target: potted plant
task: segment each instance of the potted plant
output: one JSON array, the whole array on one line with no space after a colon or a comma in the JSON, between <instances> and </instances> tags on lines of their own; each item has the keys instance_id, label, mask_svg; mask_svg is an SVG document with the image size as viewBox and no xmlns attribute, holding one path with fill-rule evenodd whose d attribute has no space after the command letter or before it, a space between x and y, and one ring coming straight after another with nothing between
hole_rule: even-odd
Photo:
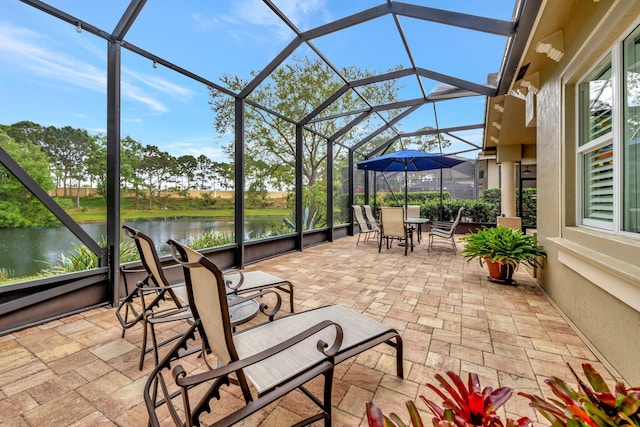
<instances>
[{"instance_id":1,"label":"potted plant","mask_svg":"<svg viewBox=\"0 0 640 427\"><path fill-rule=\"evenodd\" d=\"M460 239L466 245L462 253L468 262L477 258L481 266L486 262L489 270L489 280L504 284L517 284L512 278L513 273L522 263L535 267L542 267L539 258L546 258L546 250L538 244L533 236L523 234L520 230L502 226L498 226L494 228L483 228L474 233L467 234Z\"/></svg>"}]
</instances>

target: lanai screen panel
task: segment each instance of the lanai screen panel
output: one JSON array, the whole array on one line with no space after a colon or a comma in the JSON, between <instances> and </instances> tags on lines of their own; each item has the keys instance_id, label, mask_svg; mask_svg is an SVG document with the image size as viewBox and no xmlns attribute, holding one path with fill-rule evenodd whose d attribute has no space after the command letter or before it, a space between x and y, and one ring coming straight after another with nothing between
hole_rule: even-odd
<instances>
[{"instance_id":1,"label":"lanai screen panel","mask_svg":"<svg viewBox=\"0 0 640 427\"><path fill-rule=\"evenodd\" d=\"M82 0L47 0L46 3L54 7L111 33L129 5L130 0L115 0L95 2L90 2ZM9 4L14 2L5 2Z\"/></svg>"},{"instance_id":2,"label":"lanai screen panel","mask_svg":"<svg viewBox=\"0 0 640 427\"><path fill-rule=\"evenodd\" d=\"M401 38L397 31L392 15L388 14L379 18L355 25L313 40L314 44L325 53L328 59L339 68L354 68L364 73L369 72L374 75L380 74L400 68L410 68L411 64L403 46Z\"/></svg>"},{"instance_id":3,"label":"lanai screen panel","mask_svg":"<svg viewBox=\"0 0 640 427\"><path fill-rule=\"evenodd\" d=\"M4 101L0 105L1 124L4 128L0 133L0 145L23 170L47 193L56 199L58 204L74 215L86 213L99 223L82 226L94 241L98 243L105 234L104 194L97 191L98 183L103 183L106 175L106 147L105 143L106 119L106 42L86 32L78 33L74 27L19 2L3 2L3 17L13 17L0 23L0 92ZM4 168L0 166L0 252L0 280L18 281L32 279L42 274L58 274L69 272L71 258L92 258L91 262L78 264L83 270L97 265L97 258L92 256L90 250L79 253L73 246L82 244L50 211Z\"/></svg>"},{"instance_id":4,"label":"lanai screen panel","mask_svg":"<svg viewBox=\"0 0 640 427\"><path fill-rule=\"evenodd\" d=\"M294 38L294 34L286 26L262 1L250 1L215 2L190 0L178 2L160 2L148 1L125 39L138 46L216 83L223 83L222 75L237 76L247 81L252 78L251 73L260 71Z\"/></svg>"}]
</instances>

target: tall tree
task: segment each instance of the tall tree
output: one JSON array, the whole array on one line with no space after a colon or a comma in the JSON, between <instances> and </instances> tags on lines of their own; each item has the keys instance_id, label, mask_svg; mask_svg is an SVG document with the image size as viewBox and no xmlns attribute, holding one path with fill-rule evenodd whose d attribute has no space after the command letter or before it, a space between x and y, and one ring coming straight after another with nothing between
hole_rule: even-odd
<instances>
[{"instance_id":1,"label":"tall tree","mask_svg":"<svg viewBox=\"0 0 640 427\"><path fill-rule=\"evenodd\" d=\"M27 190L7 169L0 165L0 227L24 227L49 225L55 222L55 218L48 209ZM0 130L0 145L46 192L53 188L53 182L50 175L47 157L42 151L38 145L26 141L17 142L7 135L4 131Z\"/></svg>"},{"instance_id":2,"label":"tall tree","mask_svg":"<svg viewBox=\"0 0 640 427\"><path fill-rule=\"evenodd\" d=\"M86 172L86 168L85 161L92 151L97 150L96 137L89 134L85 129L77 129L67 126L60 128L50 126L45 128L42 140L42 148L49 156L56 179L56 187L61 181L63 188L63 197L67 197L67 188L69 188L69 195L71 195L71 190L72 180L76 180L78 194Z\"/></svg>"},{"instance_id":3,"label":"tall tree","mask_svg":"<svg viewBox=\"0 0 640 427\"><path fill-rule=\"evenodd\" d=\"M125 193L130 189L134 192L135 208L138 208L140 189L144 183L140 166L142 162L142 144L127 135L121 139L121 164L120 171L122 179L122 187Z\"/></svg>"},{"instance_id":4,"label":"tall tree","mask_svg":"<svg viewBox=\"0 0 640 427\"><path fill-rule=\"evenodd\" d=\"M305 58L295 58L278 69L250 95L250 99L293 120L300 120L328 98L344 84L323 61ZM259 180L271 187L289 189L293 187L295 174L295 125L259 109L248 107L245 114L245 162L248 181ZM303 174L305 183L312 187L326 176L327 156L327 139L312 132L303 132L304 155ZM211 89L210 104L215 114L214 126L219 133L234 131L234 99ZM397 99L400 87L393 81L387 81L360 89L373 105L389 103ZM361 109L367 106L353 91L349 90L322 112L323 116ZM308 125L320 135L331 136L354 117L319 121ZM221 80L232 90L239 91L248 83L237 76L224 75ZM371 71L362 71L352 66L341 70L349 79L357 79L373 75ZM344 139L356 139L362 136L368 125L364 122L346 135ZM225 148L232 157L234 147L232 142ZM342 148L338 144L334 152L337 156Z\"/></svg>"},{"instance_id":5,"label":"tall tree","mask_svg":"<svg viewBox=\"0 0 640 427\"><path fill-rule=\"evenodd\" d=\"M141 162L139 169L145 178L148 194L149 207L153 207L153 195L161 190L162 184L167 182L176 175L175 158L166 152L161 151L157 146L147 145L142 150Z\"/></svg>"},{"instance_id":6,"label":"tall tree","mask_svg":"<svg viewBox=\"0 0 640 427\"><path fill-rule=\"evenodd\" d=\"M191 155L184 155L177 158L176 162L178 170L179 175L182 180L181 187L185 190L189 190L192 188L196 173L196 170L198 163L197 159Z\"/></svg>"},{"instance_id":7,"label":"tall tree","mask_svg":"<svg viewBox=\"0 0 640 427\"><path fill-rule=\"evenodd\" d=\"M207 189L207 184L210 180L213 169L213 161L203 154L202 154L196 159L197 163L195 171L195 177L198 183L198 187L202 190Z\"/></svg>"}]
</instances>

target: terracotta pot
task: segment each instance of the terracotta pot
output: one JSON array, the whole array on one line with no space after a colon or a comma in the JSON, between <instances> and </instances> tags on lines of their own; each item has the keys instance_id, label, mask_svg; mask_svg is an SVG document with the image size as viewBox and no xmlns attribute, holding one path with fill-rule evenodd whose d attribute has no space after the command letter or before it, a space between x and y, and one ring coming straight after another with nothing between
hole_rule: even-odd
<instances>
[{"instance_id":1,"label":"terracotta pot","mask_svg":"<svg viewBox=\"0 0 640 427\"><path fill-rule=\"evenodd\" d=\"M513 264L506 263L502 262L492 262L489 258L485 258L486 263L489 271L489 280L496 283L514 285L518 282L512 279L512 275L515 269Z\"/></svg>"}]
</instances>

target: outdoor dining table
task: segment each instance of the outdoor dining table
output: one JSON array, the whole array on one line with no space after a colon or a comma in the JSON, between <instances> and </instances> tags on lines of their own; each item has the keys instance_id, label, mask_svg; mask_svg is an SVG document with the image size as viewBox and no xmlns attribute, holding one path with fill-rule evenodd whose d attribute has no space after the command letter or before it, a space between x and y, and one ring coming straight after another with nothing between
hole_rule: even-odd
<instances>
[{"instance_id":1,"label":"outdoor dining table","mask_svg":"<svg viewBox=\"0 0 640 427\"><path fill-rule=\"evenodd\" d=\"M419 244L421 240L422 226L422 225L427 223L430 221L429 220L425 218L413 217L409 217L404 220L405 224L412 226L415 225L416 227L417 235Z\"/></svg>"}]
</instances>

